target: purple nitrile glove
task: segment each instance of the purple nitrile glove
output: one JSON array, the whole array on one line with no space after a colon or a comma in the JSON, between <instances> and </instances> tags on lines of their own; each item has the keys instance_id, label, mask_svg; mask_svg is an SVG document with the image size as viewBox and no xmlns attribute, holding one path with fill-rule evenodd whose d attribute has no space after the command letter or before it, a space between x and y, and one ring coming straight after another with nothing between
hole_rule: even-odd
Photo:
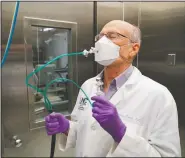
<instances>
[{"instance_id":1,"label":"purple nitrile glove","mask_svg":"<svg viewBox=\"0 0 185 158\"><path fill-rule=\"evenodd\" d=\"M116 107L105 98L106 97L100 96L95 96L91 98L91 99L95 101L93 104L93 110L92 108L93 116L97 121L98 121L102 128L108 132L113 138L117 143L119 143L125 134L126 130L126 126L125 125L120 118L117 111Z\"/></svg>"},{"instance_id":2,"label":"purple nitrile glove","mask_svg":"<svg viewBox=\"0 0 185 158\"><path fill-rule=\"evenodd\" d=\"M69 127L69 120L66 119L62 114L58 113L53 113L49 114L49 115L45 117L45 124L46 130L48 135L53 135L59 133L64 133L68 131Z\"/></svg>"}]
</instances>

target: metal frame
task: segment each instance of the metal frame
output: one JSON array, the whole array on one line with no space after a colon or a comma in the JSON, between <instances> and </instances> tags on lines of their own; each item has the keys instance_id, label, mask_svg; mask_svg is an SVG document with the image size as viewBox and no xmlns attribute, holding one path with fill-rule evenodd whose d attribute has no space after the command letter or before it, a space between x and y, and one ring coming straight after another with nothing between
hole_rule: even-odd
<instances>
[{"instance_id":1,"label":"metal frame","mask_svg":"<svg viewBox=\"0 0 185 158\"><path fill-rule=\"evenodd\" d=\"M76 52L77 48L77 23L75 22L63 21L57 20L45 19L30 17L24 17L24 21L23 19L24 25L24 34L25 54L25 59L26 71L26 75L27 75L33 71L32 56L31 40L31 36L32 26L42 26L46 27L59 28L68 29L70 30L69 45L68 47L69 53L72 52ZM35 118L34 111L34 104L33 91L31 88L27 87L28 103L29 111L29 115L30 129L40 128L40 127L44 126L44 121L37 123L33 122L35 121L34 116ZM78 77L76 72L78 72L77 67L77 56L68 59L69 65L69 69L68 73L70 79L71 78L78 82ZM72 111L74 103L75 103L73 95L72 95L74 91L74 88L72 84L70 84L69 89L69 93L71 98L68 100L70 100L69 107L70 112ZM29 83L33 83L34 82L30 80Z\"/></svg>"}]
</instances>

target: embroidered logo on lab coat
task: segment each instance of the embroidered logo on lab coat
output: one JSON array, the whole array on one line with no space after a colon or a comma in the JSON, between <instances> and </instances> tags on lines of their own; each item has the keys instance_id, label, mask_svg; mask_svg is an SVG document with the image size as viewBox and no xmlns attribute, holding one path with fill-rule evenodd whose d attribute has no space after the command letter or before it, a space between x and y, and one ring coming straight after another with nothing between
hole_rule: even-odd
<instances>
[{"instance_id":1,"label":"embroidered logo on lab coat","mask_svg":"<svg viewBox=\"0 0 185 158\"><path fill-rule=\"evenodd\" d=\"M86 108L87 102L87 98L85 98L81 97L79 101L79 105L78 109L80 110L84 110L85 106Z\"/></svg>"}]
</instances>

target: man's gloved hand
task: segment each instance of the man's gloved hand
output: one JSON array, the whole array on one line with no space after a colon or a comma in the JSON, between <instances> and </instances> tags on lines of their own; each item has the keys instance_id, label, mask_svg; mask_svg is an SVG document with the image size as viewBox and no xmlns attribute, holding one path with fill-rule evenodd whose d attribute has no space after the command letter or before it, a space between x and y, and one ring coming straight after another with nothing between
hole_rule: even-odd
<instances>
[{"instance_id":1,"label":"man's gloved hand","mask_svg":"<svg viewBox=\"0 0 185 158\"><path fill-rule=\"evenodd\" d=\"M69 120L66 119L62 114L58 113L53 113L49 114L49 115L45 117L45 124L46 130L48 135L53 135L59 133L64 133L68 131L69 127Z\"/></svg>"},{"instance_id":2,"label":"man's gloved hand","mask_svg":"<svg viewBox=\"0 0 185 158\"><path fill-rule=\"evenodd\" d=\"M126 127L124 123L122 121L119 116L116 108L113 104L108 101L107 100L105 97L101 96L95 96L91 98L91 99L95 101L93 104L93 110L92 108L93 116L97 121L98 121L102 128L108 132L113 138L115 141L119 143L123 137L126 131Z\"/></svg>"}]
</instances>

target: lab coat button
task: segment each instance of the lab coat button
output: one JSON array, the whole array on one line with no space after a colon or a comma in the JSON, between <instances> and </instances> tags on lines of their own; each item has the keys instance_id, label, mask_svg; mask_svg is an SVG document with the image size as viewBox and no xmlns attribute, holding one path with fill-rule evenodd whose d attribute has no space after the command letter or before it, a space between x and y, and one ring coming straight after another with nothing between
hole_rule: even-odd
<instances>
[{"instance_id":1,"label":"lab coat button","mask_svg":"<svg viewBox=\"0 0 185 158\"><path fill-rule=\"evenodd\" d=\"M96 130L96 129L95 125L92 125L91 128L92 130Z\"/></svg>"}]
</instances>

